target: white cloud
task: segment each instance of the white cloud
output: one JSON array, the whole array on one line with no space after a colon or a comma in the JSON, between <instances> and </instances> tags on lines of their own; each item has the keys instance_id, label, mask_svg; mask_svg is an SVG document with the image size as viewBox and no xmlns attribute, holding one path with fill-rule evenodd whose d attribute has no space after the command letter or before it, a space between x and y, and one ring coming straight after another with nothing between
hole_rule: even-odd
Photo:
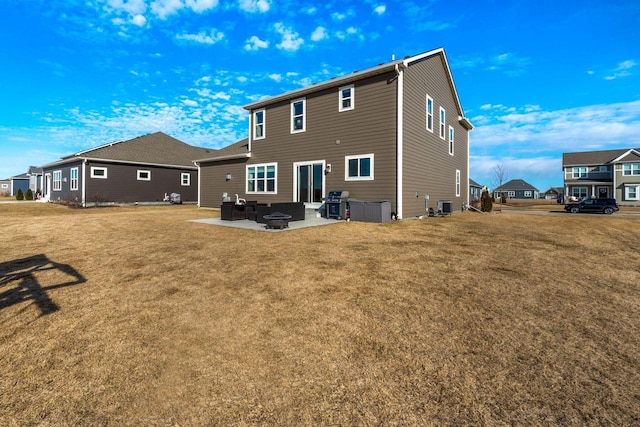
<instances>
[{"instance_id":1,"label":"white cloud","mask_svg":"<svg viewBox=\"0 0 640 427\"><path fill-rule=\"evenodd\" d=\"M218 0L186 0L186 6L193 10L193 11L197 13L201 13L208 10L213 9L218 6Z\"/></svg>"},{"instance_id":2,"label":"white cloud","mask_svg":"<svg viewBox=\"0 0 640 427\"><path fill-rule=\"evenodd\" d=\"M246 12L251 13L257 13L255 12L264 13L270 10L270 1L266 0L239 0L239 5L240 9Z\"/></svg>"},{"instance_id":3,"label":"white cloud","mask_svg":"<svg viewBox=\"0 0 640 427\"><path fill-rule=\"evenodd\" d=\"M289 52L297 51L304 42L304 39L300 38L298 34L290 28L284 26L284 23L279 22L273 25L278 33L282 36L282 41L276 45L277 48L282 50L291 51Z\"/></svg>"},{"instance_id":4,"label":"white cloud","mask_svg":"<svg viewBox=\"0 0 640 427\"><path fill-rule=\"evenodd\" d=\"M383 15L386 11L386 5L382 4L384 5L379 5L374 8L374 13L378 15Z\"/></svg>"},{"instance_id":5,"label":"white cloud","mask_svg":"<svg viewBox=\"0 0 640 427\"><path fill-rule=\"evenodd\" d=\"M246 39L244 49L248 51L258 51L259 49L263 49L268 47L270 42L261 40L260 38L254 35L247 40Z\"/></svg>"},{"instance_id":6,"label":"white cloud","mask_svg":"<svg viewBox=\"0 0 640 427\"><path fill-rule=\"evenodd\" d=\"M224 39L224 34L216 29L212 29L207 34L204 30L197 34L192 34L184 33L176 35L176 39L186 41L202 44L214 44Z\"/></svg>"},{"instance_id":7,"label":"white cloud","mask_svg":"<svg viewBox=\"0 0 640 427\"><path fill-rule=\"evenodd\" d=\"M145 0L108 0L105 9L110 10L121 11L126 13L130 15L134 15L144 13L147 7Z\"/></svg>"},{"instance_id":8,"label":"white cloud","mask_svg":"<svg viewBox=\"0 0 640 427\"><path fill-rule=\"evenodd\" d=\"M630 70L638 64L633 60L626 60L619 63L618 65L609 75L605 76L605 80L613 80L622 77L626 77L632 74Z\"/></svg>"},{"instance_id":9,"label":"white cloud","mask_svg":"<svg viewBox=\"0 0 640 427\"><path fill-rule=\"evenodd\" d=\"M165 19L169 16L175 14L184 7L182 0L154 0L150 5L152 12L161 19Z\"/></svg>"},{"instance_id":10,"label":"white cloud","mask_svg":"<svg viewBox=\"0 0 640 427\"><path fill-rule=\"evenodd\" d=\"M198 106L198 102L190 99L186 99L182 101L183 104L190 107L196 107Z\"/></svg>"},{"instance_id":11,"label":"white cloud","mask_svg":"<svg viewBox=\"0 0 640 427\"><path fill-rule=\"evenodd\" d=\"M281 74L273 73L274 74L269 74L268 77L272 80L276 82L278 82L282 81L282 77L283 78Z\"/></svg>"},{"instance_id":12,"label":"white cloud","mask_svg":"<svg viewBox=\"0 0 640 427\"><path fill-rule=\"evenodd\" d=\"M145 17L141 14L136 14L138 15L133 16L131 20L131 21L133 24L141 27L145 25L147 21Z\"/></svg>"},{"instance_id":13,"label":"white cloud","mask_svg":"<svg viewBox=\"0 0 640 427\"><path fill-rule=\"evenodd\" d=\"M311 35L311 40L316 41L320 41L327 38L329 37L325 28L321 26L318 26L313 32Z\"/></svg>"}]
</instances>

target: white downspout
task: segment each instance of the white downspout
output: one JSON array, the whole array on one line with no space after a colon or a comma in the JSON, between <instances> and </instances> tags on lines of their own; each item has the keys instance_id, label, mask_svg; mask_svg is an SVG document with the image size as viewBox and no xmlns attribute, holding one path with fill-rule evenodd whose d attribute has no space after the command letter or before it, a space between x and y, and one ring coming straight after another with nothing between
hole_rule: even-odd
<instances>
[{"instance_id":1,"label":"white downspout","mask_svg":"<svg viewBox=\"0 0 640 427\"><path fill-rule=\"evenodd\" d=\"M396 215L398 219L403 219L403 101L403 72L396 63L395 67L398 79L397 114L397 187L396 191L397 195L396 208Z\"/></svg>"},{"instance_id":2,"label":"white downspout","mask_svg":"<svg viewBox=\"0 0 640 427\"><path fill-rule=\"evenodd\" d=\"M81 194L82 206L86 208L86 183L87 179L86 172L86 158L82 163L82 189Z\"/></svg>"}]
</instances>

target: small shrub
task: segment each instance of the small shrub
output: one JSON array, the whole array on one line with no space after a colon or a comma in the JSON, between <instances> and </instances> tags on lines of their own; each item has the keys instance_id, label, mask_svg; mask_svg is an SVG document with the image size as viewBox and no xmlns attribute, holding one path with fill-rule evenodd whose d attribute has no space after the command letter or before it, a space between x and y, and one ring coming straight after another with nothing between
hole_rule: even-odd
<instances>
[{"instance_id":1,"label":"small shrub","mask_svg":"<svg viewBox=\"0 0 640 427\"><path fill-rule=\"evenodd\" d=\"M25 200L33 200L34 198L32 190L30 188L28 189L27 190L25 196Z\"/></svg>"},{"instance_id":2,"label":"small shrub","mask_svg":"<svg viewBox=\"0 0 640 427\"><path fill-rule=\"evenodd\" d=\"M488 191L489 190L485 190L482 194L481 199L481 210L484 212L491 212L493 209L493 201L491 196Z\"/></svg>"},{"instance_id":3,"label":"small shrub","mask_svg":"<svg viewBox=\"0 0 640 427\"><path fill-rule=\"evenodd\" d=\"M22 189L18 189L18 191L16 195L16 200L24 200L24 195L22 191Z\"/></svg>"}]
</instances>

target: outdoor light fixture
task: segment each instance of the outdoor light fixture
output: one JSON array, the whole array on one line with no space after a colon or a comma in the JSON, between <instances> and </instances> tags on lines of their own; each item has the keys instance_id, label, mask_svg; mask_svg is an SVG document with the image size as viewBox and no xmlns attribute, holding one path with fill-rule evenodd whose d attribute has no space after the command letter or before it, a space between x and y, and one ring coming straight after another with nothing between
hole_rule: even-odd
<instances>
[{"instance_id":1,"label":"outdoor light fixture","mask_svg":"<svg viewBox=\"0 0 640 427\"><path fill-rule=\"evenodd\" d=\"M229 173L227 173L225 177L226 181L232 180L231 179L231 174Z\"/></svg>"}]
</instances>

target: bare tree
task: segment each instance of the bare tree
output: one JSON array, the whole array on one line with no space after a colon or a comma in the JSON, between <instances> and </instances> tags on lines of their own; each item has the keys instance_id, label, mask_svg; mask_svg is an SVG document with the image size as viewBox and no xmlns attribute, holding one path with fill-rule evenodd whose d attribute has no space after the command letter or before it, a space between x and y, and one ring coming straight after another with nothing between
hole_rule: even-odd
<instances>
[{"instance_id":1,"label":"bare tree","mask_svg":"<svg viewBox=\"0 0 640 427\"><path fill-rule=\"evenodd\" d=\"M507 181L508 177L508 170L503 163L498 163L492 169L493 173L494 181L495 188L499 188ZM499 193L500 199L500 211L502 211L502 206L503 192Z\"/></svg>"}]
</instances>

